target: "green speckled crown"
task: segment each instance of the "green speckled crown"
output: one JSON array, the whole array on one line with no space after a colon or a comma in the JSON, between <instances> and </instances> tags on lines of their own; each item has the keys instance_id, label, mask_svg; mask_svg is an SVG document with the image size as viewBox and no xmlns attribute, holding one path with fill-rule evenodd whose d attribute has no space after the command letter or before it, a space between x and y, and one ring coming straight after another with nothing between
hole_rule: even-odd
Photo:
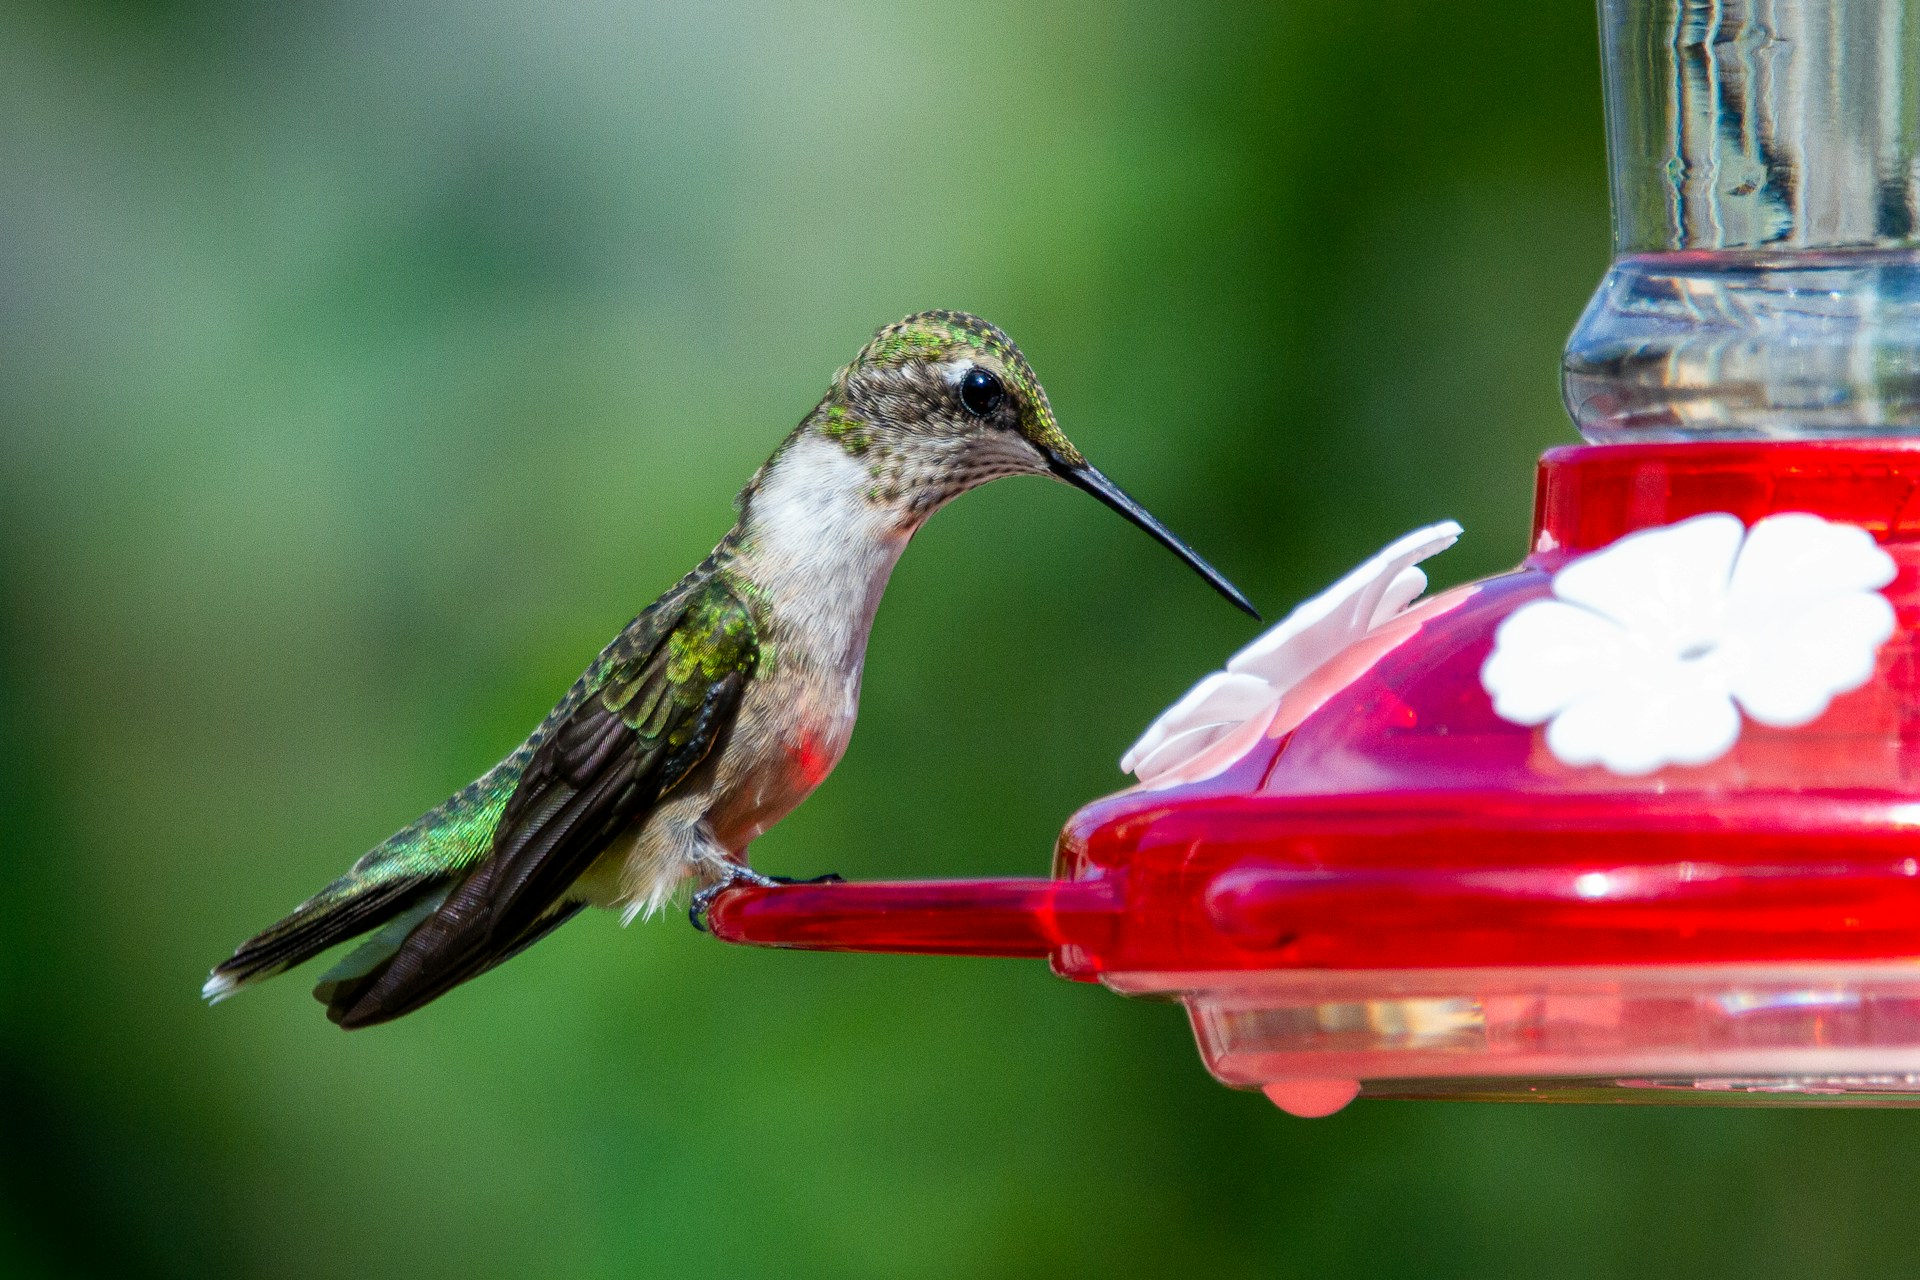
<instances>
[{"instance_id":1,"label":"green speckled crown","mask_svg":"<svg viewBox=\"0 0 1920 1280\"><path fill-rule=\"evenodd\" d=\"M1058 427L1045 392L1017 345L1000 329L977 316L957 311L934 310L921 312L882 328L855 359L853 367L896 368L913 361L939 362L977 353L992 356L1021 406L1020 429L1026 437L1071 465L1085 460Z\"/></svg>"}]
</instances>

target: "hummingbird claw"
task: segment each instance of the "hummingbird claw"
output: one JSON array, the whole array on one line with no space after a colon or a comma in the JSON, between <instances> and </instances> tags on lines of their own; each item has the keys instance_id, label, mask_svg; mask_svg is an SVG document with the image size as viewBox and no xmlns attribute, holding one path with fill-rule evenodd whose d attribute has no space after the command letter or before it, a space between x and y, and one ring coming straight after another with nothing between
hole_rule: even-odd
<instances>
[{"instance_id":1,"label":"hummingbird claw","mask_svg":"<svg viewBox=\"0 0 1920 1280\"><path fill-rule=\"evenodd\" d=\"M798 878L763 874L738 864L730 864L723 877L696 892L689 901L689 921L696 930L703 933L711 933L707 918L710 908L720 895L733 888L743 885L766 887L844 883L846 878L837 873L828 873L808 878Z\"/></svg>"},{"instance_id":2,"label":"hummingbird claw","mask_svg":"<svg viewBox=\"0 0 1920 1280\"><path fill-rule=\"evenodd\" d=\"M780 883L774 878L754 871L750 868L737 863L727 862L719 878L695 893L689 903L689 920L696 930L703 933L711 932L706 919L713 902L727 890L745 884L767 887Z\"/></svg>"}]
</instances>

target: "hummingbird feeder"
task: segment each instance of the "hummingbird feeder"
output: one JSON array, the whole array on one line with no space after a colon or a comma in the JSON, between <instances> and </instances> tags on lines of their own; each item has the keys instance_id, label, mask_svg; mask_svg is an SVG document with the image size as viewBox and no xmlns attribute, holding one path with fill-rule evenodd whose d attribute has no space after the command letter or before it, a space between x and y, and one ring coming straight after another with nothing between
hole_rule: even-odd
<instances>
[{"instance_id":1,"label":"hummingbird feeder","mask_svg":"<svg viewBox=\"0 0 1920 1280\"><path fill-rule=\"evenodd\" d=\"M1327 1115L1355 1097L1920 1105L1920 111L1920 0L1600 0L1616 258L1566 347L1562 385L1585 445L1550 450L1539 464L1531 553L1516 570L1414 603L1426 582L1414 564L1451 544L1458 527L1439 525L1404 537L1249 646L1164 715L1123 761L1141 785L1086 806L1066 823L1050 879L741 887L713 905L713 931L732 942L797 948L1046 957L1061 976L1184 1003L1208 1070L1299 1115Z\"/></svg>"}]
</instances>

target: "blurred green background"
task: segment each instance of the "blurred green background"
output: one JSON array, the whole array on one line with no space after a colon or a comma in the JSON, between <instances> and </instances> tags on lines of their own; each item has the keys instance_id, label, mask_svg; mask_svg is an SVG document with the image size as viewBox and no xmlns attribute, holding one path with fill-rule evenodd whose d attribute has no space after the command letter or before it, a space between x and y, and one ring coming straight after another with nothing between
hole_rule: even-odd
<instances>
[{"instance_id":1,"label":"blurred green background","mask_svg":"<svg viewBox=\"0 0 1920 1280\"><path fill-rule=\"evenodd\" d=\"M725 530L733 492L876 325L925 306L977 309L1023 343L1076 442L1276 614L1415 523L1456 515L1469 535L1436 566L1442 583L1496 570L1522 554L1534 455L1572 436L1557 403L1556 353L1607 257L1594 16L1579 0L1044 4L228 3L0 3L0 701L7 910L0 941L0 1270L44 1276L1502 1276L1911 1274L1920 1116L1364 1104L1306 1123L1206 1078L1178 1010L1055 980L1037 963L759 953L722 947L671 919L624 931L597 915L413 1019L349 1037L328 1025L295 976L209 1012L195 994L209 964L516 742L606 639ZM936 518L904 561L878 621L860 731L832 783L755 849L763 868L854 876L1039 873L1069 811L1122 783L1114 760L1150 716L1250 634L1247 624L1138 533L1064 487L999 484Z\"/></svg>"}]
</instances>

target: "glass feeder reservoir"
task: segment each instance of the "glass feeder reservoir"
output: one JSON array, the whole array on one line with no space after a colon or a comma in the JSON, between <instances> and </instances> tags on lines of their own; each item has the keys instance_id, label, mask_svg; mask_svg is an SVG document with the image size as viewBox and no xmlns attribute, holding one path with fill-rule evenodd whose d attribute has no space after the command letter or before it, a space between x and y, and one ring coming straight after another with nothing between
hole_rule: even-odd
<instances>
[{"instance_id":1,"label":"glass feeder reservoir","mask_svg":"<svg viewBox=\"0 0 1920 1280\"><path fill-rule=\"evenodd\" d=\"M1420 561L1450 546L1458 527L1438 525L1397 541L1200 682L1126 756L1141 785L1086 806L1066 824L1050 879L740 888L714 904L714 932L729 941L788 947L1047 957L1059 975L1184 1003L1208 1069L1301 1115L1328 1114L1357 1096L1909 1105L1920 1102L1920 248L1920 0L1601 0L1616 259L1566 347L1563 389L1586 445L1550 451L1540 463L1531 554L1515 571L1422 600Z\"/></svg>"}]
</instances>

